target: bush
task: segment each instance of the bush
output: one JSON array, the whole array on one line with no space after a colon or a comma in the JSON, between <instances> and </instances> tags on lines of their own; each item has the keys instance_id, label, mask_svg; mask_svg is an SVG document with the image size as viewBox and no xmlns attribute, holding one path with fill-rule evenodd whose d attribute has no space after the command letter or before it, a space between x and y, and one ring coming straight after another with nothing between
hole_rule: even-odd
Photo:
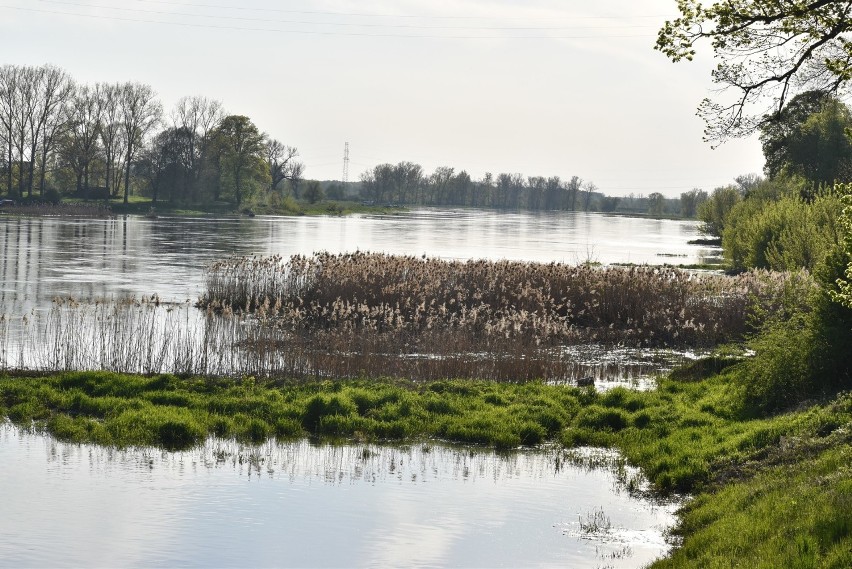
<instances>
[{"instance_id":1,"label":"bush","mask_svg":"<svg viewBox=\"0 0 852 569\"><path fill-rule=\"evenodd\" d=\"M804 268L813 271L838 244L838 217L842 209L841 200L836 194L830 192L808 203L795 196L783 197L776 201L749 199L736 204L729 214L723 237L724 255L733 268L743 270L750 268L772 269L779 271L789 271Z\"/></svg>"}]
</instances>

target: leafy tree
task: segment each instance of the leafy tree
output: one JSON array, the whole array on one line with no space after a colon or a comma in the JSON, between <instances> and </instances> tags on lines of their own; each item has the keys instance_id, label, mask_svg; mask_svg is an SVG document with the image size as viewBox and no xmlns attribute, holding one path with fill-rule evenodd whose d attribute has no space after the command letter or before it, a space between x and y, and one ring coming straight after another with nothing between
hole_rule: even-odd
<instances>
[{"instance_id":1,"label":"leafy tree","mask_svg":"<svg viewBox=\"0 0 852 569\"><path fill-rule=\"evenodd\" d=\"M790 140L797 137L802 126L810 116L820 111L829 95L819 91L807 91L792 98L774 118L761 126L760 131L760 139L765 159L764 172L771 178L777 177L790 162L789 149Z\"/></svg>"},{"instance_id":2,"label":"leafy tree","mask_svg":"<svg viewBox=\"0 0 852 569\"><path fill-rule=\"evenodd\" d=\"M687 192L681 193L680 198L680 212L682 216L692 218L696 216L698 208L702 203L708 199L708 195L706 191L696 188Z\"/></svg>"},{"instance_id":3,"label":"leafy tree","mask_svg":"<svg viewBox=\"0 0 852 569\"><path fill-rule=\"evenodd\" d=\"M343 200L345 197L345 189L343 184L337 183L332 183L328 185L325 191L326 196L332 200Z\"/></svg>"},{"instance_id":4,"label":"leafy tree","mask_svg":"<svg viewBox=\"0 0 852 569\"><path fill-rule=\"evenodd\" d=\"M153 203L157 203L162 190L168 191L168 200L173 201L176 191L181 192L185 188L187 179L190 174L188 157L191 152L193 134L186 127L179 128L169 128L158 133L153 139L142 151L136 165L136 173L141 176L147 181Z\"/></svg>"},{"instance_id":5,"label":"leafy tree","mask_svg":"<svg viewBox=\"0 0 852 569\"><path fill-rule=\"evenodd\" d=\"M799 174L814 184L831 186L836 182L847 182L852 174L852 141L846 132L852 125L852 113L846 105L839 101L832 99L825 102L821 110L811 115L788 140L788 161L787 166L790 173Z\"/></svg>"},{"instance_id":6,"label":"leafy tree","mask_svg":"<svg viewBox=\"0 0 852 569\"><path fill-rule=\"evenodd\" d=\"M733 207L743 198L736 187L732 186L727 186L714 189L708 200L704 201L698 208L698 218L704 223L703 230L704 232L714 236L721 237L725 228L728 217Z\"/></svg>"},{"instance_id":7,"label":"leafy tree","mask_svg":"<svg viewBox=\"0 0 852 569\"><path fill-rule=\"evenodd\" d=\"M265 139L258 129L248 117L240 115L229 115L222 120L216 132L217 145L220 153L222 164L222 173L226 178L236 204L238 208L257 183L267 182L270 177L265 159Z\"/></svg>"},{"instance_id":8,"label":"leafy tree","mask_svg":"<svg viewBox=\"0 0 852 569\"><path fill-rule=\"evenodd\" d=\"M656 48L674 61L691 60L696 53L696 46L703 41L709 41L719 63L713 72L713 81L722 87L716 101L705 98L698 110L707 123L706 138L721 142L727 138L750 135L781 115L787 101L799 94L808 91L836 93L852 78L852 44L847 36L852 27L852 2L835 0L721 0L710 3L697 0L678 0L679 17L666 23L659 32Z\"/></svg>"}]
</instances>

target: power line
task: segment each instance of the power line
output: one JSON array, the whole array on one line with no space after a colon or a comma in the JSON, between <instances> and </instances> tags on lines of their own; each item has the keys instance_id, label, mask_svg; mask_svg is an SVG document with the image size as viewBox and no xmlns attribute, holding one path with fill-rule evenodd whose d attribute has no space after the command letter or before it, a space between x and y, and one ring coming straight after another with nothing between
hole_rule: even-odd
<instances>
[{"instance_id":1,"label":"power line","mask_svg":"<svg viewBox=\"0 0 852 569\"><path fill-rule=\"evenodd\" d=\"M453 15L395 14L383 14L364 12L350 12L307 10L297 10L277 8L257 8L242 6L198 3L176 2L161 0L134 0L139 3L156 4L174 6L226 10L283 13L305 14L373 18L411 18L445 20L483 19L481 16L464 15ZM563 16L554 18L550 16L537 18L526 17L519 19L530 20L536 20L541 19L551 21L555 19L601 19L618 20L641 19L670 19L678 16L669 14L670 15L606 16Z\"/></svg>"},{"instance_id":2,"label":"power line","mask_svg":"<svg viewBox=\"0 0 852 569\"><path fill-rule=\"evenodd\" d=\"M0 5L1 8L25 12L68 16L88 19L174 26L203 29L280 33L307 35L390 38L431 39L484 40L526 39L531 40L584 39L645 38L652 37L648 34L575 35L447 35L425 34L401 34L325 31L296 29L264 28L225 25L203 24L184 22L145 19L116 16L107 16L95 14L84 14L73 12Z\"/></svg>"},{"instance_id":3,"label":"power line","mask_svg":"<svg viewBox=\"0 0 852 569\"><path fill-rule=\"evenodd\" d=\"M403 24L331 22L296 20L287 20L252 17L237 17L229 15L220 15L200 14L159 10L149 10L136 8L118 7L99 4L72 2L60 0L38 0L42 3L85 8L95 8L126 12L157 15L202 18L208 19L250 22L263 22L273 24L284 24L307 25L339 27L438 30L489 31L563 31L569 29L623 29L628 28L657 29L656 25L581 26L560 26L556 27L526 26L446 26Z\"/></svg>"}]
</instances>

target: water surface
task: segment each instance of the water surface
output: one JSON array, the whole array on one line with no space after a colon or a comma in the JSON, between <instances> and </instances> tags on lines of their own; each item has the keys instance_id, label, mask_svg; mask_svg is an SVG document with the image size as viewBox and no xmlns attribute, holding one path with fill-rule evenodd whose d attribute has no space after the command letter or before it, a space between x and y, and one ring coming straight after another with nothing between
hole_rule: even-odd
<instances>
[{"instance_id":1,"label":"water surface","mask_svg":"<svg viewBox=\"0 0 852 569\"><path fill-rule=\"evenodd\" d=\"M77 566L362 567L462 566L467 567L640 567L668 551L662 532L673 523L673 505L659 505L627 495L614 469L576 466L564 460L563 451L527 451L498 455L491 451L422 444L405 447L311 445L307 441L251 447L213 440L195 451L172 453L151 449L120 450L69 444L0 424L0 500L4 504L0 524L0 564L11 567ZM582 526L598 513L611 522L608 530L584 531ZM599 463L611 462L613 455L601 453Z\"/></svg>"},{"instance_id":2,"label":"water surface","mask_svg":"<svg viewBox=\"0 0 852 569\"><path fill-rule=\"evenodd\" d=\"M686 244L699 235L697 222L635 218L588 213L500 213L465 210L420 210L405 214L386 216L314 217L266 217L221 219L125 217L109 219L37 218L0 217L0 314L24 314L34 307L43 308L56 296L83 299L158 295L166 301L196 300L203 288L203 269L213 261L230 255L309 254L319 251L339 252L366 251L456 259L499 259L575 263L590 261L604 263L689 264L703 262L717 253L715 249Z\"/></svg>"}]
</instances>

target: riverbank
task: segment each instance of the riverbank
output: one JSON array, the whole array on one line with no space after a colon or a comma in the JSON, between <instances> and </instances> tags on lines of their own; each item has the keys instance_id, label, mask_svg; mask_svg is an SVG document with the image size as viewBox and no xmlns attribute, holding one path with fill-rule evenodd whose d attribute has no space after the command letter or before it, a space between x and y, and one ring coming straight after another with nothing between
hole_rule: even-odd
<instances>
[{"instance_id":1,"label":"riverbank","mask_svg":"<svg viewBox=\"0 0 852 569\"><path fill-rule=\"evenodd\" d=\"M238 208L227 202L214 202L203 204L183 204L159 201L155 203L148 199L133 197L125 204L122 199L96 200L67 199L58 204L35 202L10 203L0 206L0 214L15 216L53 216L104 217L120 215L137 215L151 217L165 216L194 217L220 217L265 215L288 216L343 216L355 214L393 214L407 211L402 207L370 205L355 201L324 200L314 203L289 200L276 207L267 205Z\"/></svg>"},{"instance_id":2,"label":"riverbank","mask_svg":"<svg viewBox=\"0 0 852 569\"><path fill-rule=\"evenodd\" d=\"M852 468L852 395L816 402L790 412L762 418L751 417L742 402L740 368L736 360L719 358L704 361L661 380L656 391L636 392L618 388L605 392L532 382L520 384L455 380L420 383L363 380L306 382L181 378L165 375L150 377L88 372L31 377L0 375L0 413L20 426L42 429L62 440L120 446L153 445L171 449L192 447L211 435L251 442L309 436L364 441L405 441L435 439L507 449L553 441L569 447L589 445L617 448L628 462L642 468L657 495L692 494L675 533L683 542L660 567L712 566L735 561L746 567L818 566L847 567L852 559Z\"/></svg>"}]
</instances>

